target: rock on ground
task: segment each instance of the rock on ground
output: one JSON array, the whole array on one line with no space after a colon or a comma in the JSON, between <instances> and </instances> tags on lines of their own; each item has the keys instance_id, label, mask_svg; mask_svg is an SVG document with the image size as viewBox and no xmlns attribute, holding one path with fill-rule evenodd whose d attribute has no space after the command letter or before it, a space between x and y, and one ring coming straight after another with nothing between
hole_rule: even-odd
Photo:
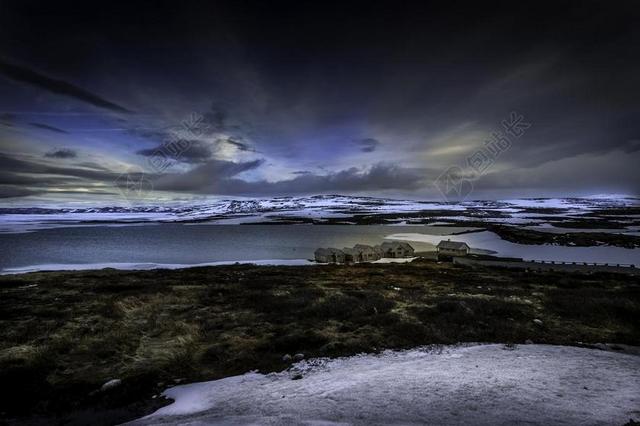
<instances>
[{"instance_id":1,"label":"rock on ground","mask_svg":"<svg viewBox=\"0 0 640 426\"><path fill-rule=\"evenodd\" d=\"M200 425L205 424L235 425L256 424L286 425L371 424L505 425L516 424L541 425L596 425L623 424L632 419L640 420L640 356L583 348L532 344L519 346L512 350L504 350L502 345L482 345L421 349L336 359L312 359L296 363L290 371L265 375L253 373L207 382L178 386L167 390L166 395L176 401L151 415L131 423L137 425L160 424ZM304 377L299 380L291 380L296 374Z\"/></svg>"}]
</instances>

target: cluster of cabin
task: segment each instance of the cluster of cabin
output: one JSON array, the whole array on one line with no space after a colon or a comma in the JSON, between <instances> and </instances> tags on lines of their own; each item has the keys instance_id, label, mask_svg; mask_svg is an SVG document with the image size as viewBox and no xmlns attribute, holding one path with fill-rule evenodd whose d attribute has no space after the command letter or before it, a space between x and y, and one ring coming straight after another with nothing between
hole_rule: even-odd
<instances>
[{"instance_id":1,"label":"cluster of cabin","mask_svg":"<svg viewBox=\"0 0 640 426\"><path fill-rule=\"evenodd\" d=\"M314 252L315 260L321 263L346 263L369 262L385 258L398 258L413 257L414 253L414 249L410 244L403 242L385 242L380 245L372 246L362 244L358 244L351 248L338 249L334 248L319 248Z\"/></svg>"}]
</instances>

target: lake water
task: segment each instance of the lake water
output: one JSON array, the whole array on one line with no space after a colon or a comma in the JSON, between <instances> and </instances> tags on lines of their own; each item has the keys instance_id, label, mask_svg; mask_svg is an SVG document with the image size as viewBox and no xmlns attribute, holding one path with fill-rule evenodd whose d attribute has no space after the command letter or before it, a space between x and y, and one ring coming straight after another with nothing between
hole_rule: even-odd
<instances>
[{"instance_id":1,"label":"lake water","mask_svg":"<svg viewBox=\"0 0 640 426\"><path fill-rule=\"evenodd\" d=\"M0 269L28 267L36 265L117 264L137 264L144 263L176 265L189 265L214 262L237 261L311 259L317 247L347 247L360 243L373 245L382 243L385 236L397 232L427 232L431 234L444 234L465 229L419 226L402 226L278 225L205 225L159 224L142 226L89 226L56 228L27 233L14 233L0 234ZM425 244L415 244L416 249L432 247Z\"/></svg>"},{"instance_id":2,"label":"lake water","mask_svg":"<svg viewBox=\"0 0 640 426\"><path fill-rule=\"evenodd\" d=\"M491 250L500 255L522 257L526 259L566 261L579 261L640 264L640 251L606 246L584 248L574 247L522 245L506 242L488 231L443 237L466 229L462 228L427 226L410 226L300 225L210 225L158 224L139 226L90 226L55 228L26 233L14 233L0 234L0 270L7 272L16 271L113 267L124 269L143 269L155 267L182 267L191 265L242 262L252 262L266 264L306 264L317 247L349 247L359 243L375 245L383 242L386 237L409 241L417 251L433 250L438 241L445 238L467 242L474 248Z\"/></svg>"}]
</instances>

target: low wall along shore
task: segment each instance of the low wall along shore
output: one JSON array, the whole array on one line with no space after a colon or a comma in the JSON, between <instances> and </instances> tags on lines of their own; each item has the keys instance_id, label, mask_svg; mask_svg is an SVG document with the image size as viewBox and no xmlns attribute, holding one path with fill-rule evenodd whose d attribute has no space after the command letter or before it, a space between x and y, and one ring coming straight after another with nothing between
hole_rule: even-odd
<instances>
[{"instance_id":1,"label":"low wall along shore","mask_svg":"<svg viewBox=\"0 0 640 426\"><path fill-rule=\"evenodd\" d=\"M471 266L478 265L522 269L553 271L600 272L607 272L622 273L634 275L640 274L640 270L635 265L625 264L589 263L583 262L560 262L538 261L533 260L529 261L514 261L492 260L486 260L463 257L454 257L452 261L456 264Z\"/></svg>"}]
</instances>

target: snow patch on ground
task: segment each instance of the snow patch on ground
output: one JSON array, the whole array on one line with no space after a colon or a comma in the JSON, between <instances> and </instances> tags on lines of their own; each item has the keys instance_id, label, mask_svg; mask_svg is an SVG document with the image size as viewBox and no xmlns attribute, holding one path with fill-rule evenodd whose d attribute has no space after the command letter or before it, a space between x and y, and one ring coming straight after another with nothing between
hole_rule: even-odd
<instances>
[{"instance_id":1,"label":"snow patch on ground","mask_svg":"<svg viewBox=\"0 0 640 426\"><path fill-rule=\"evenodd\" d=\"M606 246L582 247L572 247L549 245L529 245L513 243L502 239L496 234L490 231L477 232L457 235L445 238L455 241L467 243L471 248L495 253L501 256L521 258L525 260L538 260L563 262L591 262L621 264L640 264L640 249L630 249L618 247ZM417 233L397 233L385 237L385 239L424 243L436 245L444 238L440 236Z\"/></svg>"},{"instance_id":2,"label":"snow patch on ground","mask_svg":"<svg viewBox=\"0 0 640 426\"><path fill-rule=\"evenodd\" d=\"M372 262L371 263L379 264L396 263L407 263L411 262L416 259L418 258L416 257L410 257L408 258L382 258Z\"/></svg>"},{"instance_id":3,"label":"snow patch on ground","mask_svg":"<svg viewBox=\"0 0 640 426\"><path fill-rule=\"evenodd\" d=\"M316 263L306 259L265 259L261 260L222 261L193 264L177 264L155 263L101 263L79 264L44 264L10 268L6 268L1 271L0 275L18 274L23 273L43 271L69 271L96 270L108 268L123 270L142 270L165 269L178 269L195 267L216 266L239 264L268 265L291 266L316 265Z\"/></svg>"},{"instance_id":4,"label":"snow patch on ground","mask_svg":"<svg viewBox=\"0 0 640 426\"><path fill-rule=\"evenodd\" d=\"M442 211L444 215L460 220L467 220L509 223L509 217L490 217L503 213L515 219L512 223L524 223L519 217L532 218L537 213L521 211L531 207L558 210L538 213L541 216L552 216L563 217L583 214L597 209L640 205L640 201L635 198L612 198L522 199L498 201L436 202L331 195L304 197L280 197L268 199L213 200L206 202L132 206L128 207L118 206L32 207L17 205L0 208L0 232L30 232L42 229L77 225L85 223L110 224L120 222L130 223L149 222L178 222L201 221L208 223L233 224L264 222L276 222L298 218L319 221L351 217L355 215L372 215ZM479 213L468 217L467 213Z\"/></svg>"},{"instance_id":5,"label":"snow patch on ground","mask_svg":"<svg viewBox=\"0 0 640 426\"><path fill-rule=\"evenodd\" d=\"M130 423L138 425L164 424L269 425L369 424L500 425L522 424L535 425L563 424L567 425L622 424L640 417L640 356L582 348L544 345L520 345L513 349L494 344L420 349L334 359L313 359L295 364L289 371L264 375L253 372L210 382L194 383L168 389L164 395L176 401L146 417ZM303 376L298 380L292 380L297 375Z\"/></svg>"}]
</instances>

